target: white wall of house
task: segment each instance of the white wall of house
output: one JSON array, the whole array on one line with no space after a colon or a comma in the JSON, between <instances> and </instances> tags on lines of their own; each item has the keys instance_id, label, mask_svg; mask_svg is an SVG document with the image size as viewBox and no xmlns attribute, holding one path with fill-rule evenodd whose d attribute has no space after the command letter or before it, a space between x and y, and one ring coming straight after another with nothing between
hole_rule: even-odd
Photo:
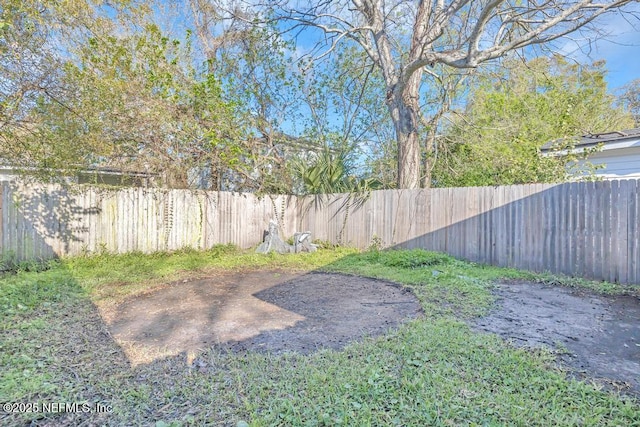
<instances>
[{"instance_id":1,"label":"white wall of house","mask_svg":"<svg viewBox=\"0 0 640 427\"><path fill-rule=\"evenodd\" d=\"M595 171L596 175L611 179L623 179L640 178L640 145L630 147L605 150L591 154L587 160L594 165L603 165L604 167Z\"/></svg>"}]
</instances>

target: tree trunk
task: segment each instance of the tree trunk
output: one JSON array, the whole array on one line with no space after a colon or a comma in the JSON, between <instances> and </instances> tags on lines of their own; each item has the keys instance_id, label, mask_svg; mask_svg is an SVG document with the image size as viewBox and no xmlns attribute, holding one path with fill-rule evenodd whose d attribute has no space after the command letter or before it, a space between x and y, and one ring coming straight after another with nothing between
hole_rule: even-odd
<instances>
[{"instance_id":1,"label":"tree trunk","mask_svg":"<svg viewBox=\"0 0 640 427\"><path fill-rule=\"evenodd\" d=\"M420 172L421 166L419 132L420 115L419 96L419 90L422 74L419 70L411 76L401 92L395 90L389 91L388 106L395 128L398 147L398 165L397 186L401 189L415 189L420 187Z\"/></svg>"},{"instance_id":2,"label":"tree trunk","mask_svg":"<svg viewBox=\"0 0 640 427\"><path fill-rule=\"evenodd\" d=\"M434 123L428 131L424 146L425 150L424 163L422 179L422 188L430 188L432 184L432 172L435 161L434 151L436 140L436 134L437 129Z\"/></svg>"},{"instance_id":3,"label":"tree trunk","mask_svg":"<svg viewBox=\"0 0 640 427\"><path fill-rule=\"evenodd\" d=\"M420 180L420 147L417 126L412 125L414 122L407 117L414 112L401 109L400 120L395 124L398 147L398 169L397 182L398 188L405 189L412 189L419 188Z\"/></svg>"}]
</instances>

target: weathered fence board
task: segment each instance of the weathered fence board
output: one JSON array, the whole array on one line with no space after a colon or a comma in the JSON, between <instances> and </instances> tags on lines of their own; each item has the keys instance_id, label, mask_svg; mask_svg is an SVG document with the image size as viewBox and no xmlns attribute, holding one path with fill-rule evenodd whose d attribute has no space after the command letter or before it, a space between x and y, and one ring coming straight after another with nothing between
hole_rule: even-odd
<instances>
[{"instance_id":1,"label":"weathered fence board","mask_svg":"<svg viewBox=\"0 0 640 427\"><path fill-rule=\"evenodd\" d=\"M379 237L387 247L418 247L445 252L473 261L540 271L549 271L623 283L638 283L640 278L640 186L637 180L592 182L517 186L422 190L384 191L374 192L363 204L353 199L345 206L346 195L331 196L319 207L297 210L304 213L300 225L323 239L366 247ZM340 228L348 205L349 213L344 231ZM313 203L307 197L300 203Z\"/></svg>"},{"instance_id":2,"label":"weathered fence board","mask_svg":"<svg viewBox=\"0 0 640 427\"><path fill-rule=\"evenodd\" d=\"M623 283L638 283L640 279L640 182L635 180L588 183L536 184L518 186L409 190L384 190L372 192L368 197L344 194L321 196L267 196L260 198L250 194L138 188L115 190L84 188L73 191L56 186L0 183L0 254L19 260L81 254L87 252L167 251L187 247L205 249L220 243L232 243L245 248L258 244L270 219L277 219L284 235L289 237L296 231L310 230L314 238L365 248L378 241L387 247L416 247L446 252L472 261L539 271L550 271Z\"/></svg>"}]
</instances>

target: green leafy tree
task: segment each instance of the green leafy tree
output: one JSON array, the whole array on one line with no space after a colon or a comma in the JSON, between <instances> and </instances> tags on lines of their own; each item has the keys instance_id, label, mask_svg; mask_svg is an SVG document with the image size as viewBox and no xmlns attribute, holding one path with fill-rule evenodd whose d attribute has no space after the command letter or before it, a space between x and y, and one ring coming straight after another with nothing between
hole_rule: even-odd
<instances>
[{"instance_id":1,"label":"green leafy tree","mask_svg":"<svg viewBox=\"0 0 640 427\"><path fill-rule=\"evenodd\" d=\"M608 13L620 11L631 0L611 0L597 3L590 0L555 0L540 2L498 1L484 1L346 0L323 1L318 4L283 0L275 3L278 7L278 15L297 26L303 25L325 33L329 52L343 41L352 41L367 55L383 77L384 101L394 128L397 147L397 179L399 188L418 188L421 183L422 156L421 127L424 122L433 122L429 109L424 110L422 96L427 93L425 85L440 85L449 80L438 74L440 68L447 71L473 69L528 46L545 46L566 35L583 29L599 17ZM430 185L429 179L422 182Z\"/></svg>"},{"instance_id":2,"label":"green leafy tree","mask_svg":"<svg viewBox=\"0 0 640 427\"><path fill-rule=\"evenodd\" d=\"M557 56L552 58L539 58L524 62L515 59L504 62L504 66L477 76L477 84L469 95L466 110L454 116L453 123L438 145L440 153L433 178L436 186L462 186L495 185L561 181L566 179L566 163L576 159L572 156L540 156L540 147L550 141L560 139L567 141L579 135L620 129L633 125L630 116L621 108L614 106L615 98L607 92L605 63L600 61L585 67Z\"/></svg>"},{"instance_id":3,"label":"green leafy tree","mask_svg":"<svg viewBox=\"0 0 640 427\"><path fill-rule=\"evenodd\" d=\"M77 60L65 62L64 82L70 95L61 103L46 100L37 110L49 149L47 160L69 161L58 154L61 149L72 154L78 165L114 166L125 169L144 170L163 175L165 181L173 187L187 188L214 164L218 169L235 167L243 151L238 130L242 128L234 121L234 107L224 100L219 81L215 75L192 68L189 41L168 38L154 23L145 23L142 28L131 35L117 35L117 28L101 28L99 33L94 26L93 36L76 52Z\"/></svg>"},{"instance_id":4,"label":"green leafy tree","mask_svg":"<svg viewBox=\"0 0 640 427\"><path fill-rule=\"evenodd\" d=\"M18 146L15 132L2 132L12 149L8 156L11 161L40 169L44 175L60 176L60 170L70 172L90 166L105 166L156 173L160 180L173 187L204 187L218 189L235 185L238 178L236 171L243 170L248 144L240 117L238 105L224 94L220 76L214 70L202 66L194 49L190 30L181 34L169 34L160 27L153 7L132 2L114 2L118 13L109 13L102 3L72 2L69 9L61 9L56 3L44 4L29 9L37 35L42 34L36 42L20 45L20 51L27 57L34 57L28 49L39 44L43 45L42 57L56 58L56 81L52 88L40 84L28 104L24 102L20 118L29 125L29 132L21 132ZM36 80L37 74L26 72L26 76ZM21 81L12 75L11 84Z\"/></svg>"},{"instance_id":5,"label":"green leafy tree","mask_svg":"<svg viewBox=\"0 0 640 427\"><path fill-rule=\"evenodd\" d=\"M632 114L636 127L640 126L640 79L635 79L627 84L622 88L621 93L619 97L619 103L628 111Z\"/></svg>"},{"instance_id":6,"label":"green leafy tree","mask_svg":"<svg viewBox=\"0 0 640 427\"><path fill-rule=\"evenodd\" d=\"M298 137L295 125L301 120L299 92L302 82L301 76L292 62L291 52L293 48L292 44L283 40L275 28L266 25L244 28L242 37L236 37L234 43L225 45L219 48L213 63L218 71L224 76L223 86L230 99L239 106L238 113L247 130L247 150L243 159L246 176L251 177L242 188L245 191L268 193L292 193L296 185L296 174L292 165L301 153L314 148L306 139Z\"/></svg>"},{"instance_id":7,"label":"green leafy tree","mask_svg":"<svg viewBox=\"0 0 640 427\"><path fill-rule=\"evenodd\" d=\"M0 91L0 158L15 158L25 151L28 140L37 130L29 113L44 96L53 99L59 96L60 63L55 56L49 54L47 47L51 40L51 29L44 25L44 21L51 21L52 15L44 11L40 11L39 2L7 0L0 7Z\"/></svg>"},{"instance_id":8,"label":"green leafy tree","mask_svg":"<svg viewBox=\"0 0 640 427\"><path fill-rule=\"evenodd\" d=\"M312 161L309 172L326 169L328 174L328 167L318 168L316 162L323 158L323 164L328 165L335 164L331 174L344 170L344 176L350 179L334 180L336 185L325 183L327 187L343 192L374 188L395 186L395 167L387 168L388 161L393 162L393 148L390 152L385 150L393 138L393 127L386 113L386 109L380 98L385 95L380 92L381 75L365 54L349 44L344 44L337 47L334 55L322 59L320 64L308 55L300 66L304 79L302 89L304 105L308 113L302 122L304 126L304 138L314 142L316 155L306 157ZM309 189L309 183L306 179L305 186Z\"/></svg>"}]
</instances>

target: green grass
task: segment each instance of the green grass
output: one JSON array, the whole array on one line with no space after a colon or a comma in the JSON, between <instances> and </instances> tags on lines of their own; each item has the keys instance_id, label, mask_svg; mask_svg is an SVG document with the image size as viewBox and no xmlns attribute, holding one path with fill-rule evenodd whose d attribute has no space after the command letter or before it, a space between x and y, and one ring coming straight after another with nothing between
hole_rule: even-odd
<instances>
[{"instance_id":1,"label":"green grass","mask_svg":"<svg viewBox=\"0 0 640 427\"><path fill-rule=\"evenodd\" d=\"M186 251L152 254L103 255L60 260L41 272L22 271L0 277L0 401L31 402L99 402L113 406L113 414L91 415L94 424L175 426L186 425L314 426L459 425L601 425L640 426L640 407L637 400L598 389L597 385L576 381L555 366L552 354L512 348L495 336L474 333L463 320L483 314L493 303L491 289L499 279L527 279L558 285L577 286L606 293L634 292L638 289L466 263L444 255L420 251L373 251L362 253L352 249L321 250L317 253L282 256L240 252L226 245L204 252ZM385 336L351 344L343 351L324 350L309 356L296 355L232 354L213 349L200 353L193 364L186 363L186 355L167 358L147 365L131 367L101 321L96 305L115 303L171 281L204 276L217 270L263 269L334 271L392 280L409 286L421 300L426 315ZM39 419L43 414L0 415L1 425L17 425ZM88 419L86 414L49 414L47 420L73 425Z\"/></svg>"}]
</instances>

